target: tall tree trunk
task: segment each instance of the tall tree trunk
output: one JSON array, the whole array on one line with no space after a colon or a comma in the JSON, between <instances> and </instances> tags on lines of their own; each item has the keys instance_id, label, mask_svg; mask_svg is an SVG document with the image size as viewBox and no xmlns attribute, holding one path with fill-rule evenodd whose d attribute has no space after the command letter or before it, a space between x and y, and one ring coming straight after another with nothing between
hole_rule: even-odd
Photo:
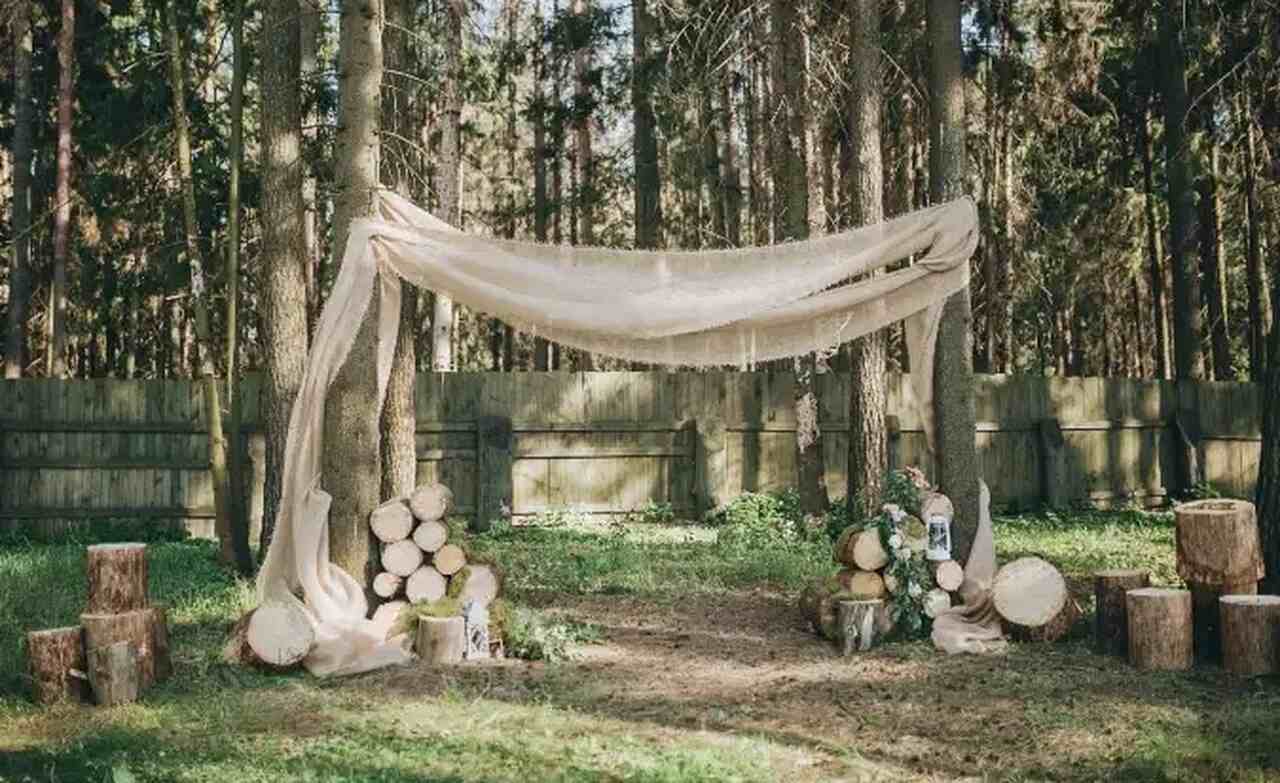
<instances>
[{"instance_id":1,"label":"tall tree trunk","mask_svg":"<svg viewBox=\"0 0 1280 783\"><path fill-rule=\"evenodd\" d=\"M537 242L545 244L548 240L549 209L548 198L547 165L548 150L546 141L547 107L545 91L546 70L546 53L543 41L545 34L545 24L542 12L542 0L535 0L535 29L537 34L534 52L534 91L531 115L533 124L534 214L534 235ZM543 337L535 335L533 351L533 370L544 371L549 369L550 349L549 342Z\"/></svg>"},{"instance_id":2,"label":"tall tree trunk","mask_svg":"<svg viewBox=\"0 0 1280 783\"><path fill-rule=\"evenodd\" d=\"M303 259L306 281L307 333L308 339L312 335L320 313L324 255L322 251L318 227L317 179L313 168L303 155L297 163L306 169L302 179L303 219ZM299 67L303 81L317 79L317 58L318 42L322 27L322 11L318 0L302 0L298 3ZM305 144L316 137L320 117L316 101L311 101L307 109L301 143Z\"/></svg>"},{"instance_id":3,"label":"tall tree trunk","mask_svg":"<svg viewBox=\"0 0 1280 783\"><path fill-rule=\"evenodd\" d=\"M734 131L734 108L732 98L731 72L726 68L721 76L720 86L721 128L722 137L720 142L722 166L726 239L729 247L737 247L742 245L741 231L742 191Z\"/></svg>"},{"instance_id":4,"label":"tall tree trunk","mask_svg":"<svg viewBox=\"0 0 1280 783\"><path fill-rule=\"evenodd\" d=\"M381 475L379 420L383 401L379 399L376 372L376 328L379 304L373 301L358 329L350 354L331 385L325 408L322 467L326 488L332 497L329 524L330 560L368 588L373 576L368 515L380 503ZM370 215L379 181L379 147L380 91L383 68L382 37L384 16L381 0L343 0L340 11L338 144L336 154L335 253L343 252L352 220Z\"/></svg>"},{"instance_id":5,"label":"tall tree trunk","mask_svg":"<svg viewBox=\"0 0 1280 783\"><path fill-rule=\"evenodd\" d=\"M1163 57L1161 67L1165 77L1165 149L1168 191L1170 233L1169 250L1173 267L1175 377L1179 379L1201 379L1206 374L1202 347L1201 300L1198 271L1194 252L1196 244L1194 204L1189 162L1189 150L1186 129L1188 111L1184 19L1184 4L1175 0L1162 0L1163 10L1160 16L1160 30Z\"/></svg>"},{"instance_id":6,"label":"tall tree trunk","mask_svg":"<svg viewBox=\"0 0 1280 783\"><path fill-rule=\"evenodd\" d=\"M552 88L551 105L555 111L552 126L551 155L552 171L551 195L550 199L552 212L552 242L558 245L564 242L564 209L563 167L565 151L565 128L561 103L563 95L561 81L565 73L563 64L558 58L552 61L552 74L550 79ZM549 347L548 368L552 370L561 370L562 350L560 344L552 343ZM559 0L552 0L552 18L556 20L559 16Z\"/></svg>"},{"instance_id":7,"label":"tall tree trunk","mask_svg":"<svg viewBox=\"0 0 1280 783\"><path fill-rule=\"evenodd\" d=\"M409 495L417 484L415 387L416 365L416 335L418 327L418 289L410 283L403 282L398 334L380 422L381 501ZM409 38L413 29L414 0L385 0L386 28L383 53L387 76L387 87L382 102L382 127L390 129L398 139L412 139L414 115L410 97L415 92ZM401 196L411 198L410 150L405 149L403 155L383 157L383 181L390 183Z\"/></svg>"},{"instance_id":8,"label":"tall tree trunk","mask_svg":"<svg viewBox=\"0 0 1280 783\"><path fill-rule=\"evenodd\" d=\"M701 191L706 193L706 201L709 220L698 227L709 240L699 243L704 246L722 248L727 246L724 208L718 144L718 134L714 120L709 86L701 85L698 93L697 124L699 136L699 158L701 165Z\"/></svg>"},{"instance_id":9,"label":"tall tree trunk","mask_svg":"<svg viewBox=\"0 0 1280 783\"><path fill-rule=\"evenodd\" d=\"M804 93L806 56L799 31L799 13L791 0L772 0L771 7L774 34L773 79L778 100L771 131L772 145L777 153L773 161L774 203L774 234L778 241L805 239L809 233L806 117L809 101ZM816 416L821 409L817 394L817 361L814 353L795 358L795 399L797 422L797 445L796 460L801 508L806 513L823 513L829 504L824 475L823 444Z\"/></svg>"},{"instance_id":10,"label":"tall tree trunk","mask_svg":"<svg viewBox=\"0 0 1280 783\"><path fill-rule=\"evenodd\" d=\"M517 134L517 98L515 66L519 57L517 40L520 0L504 0L506 63L507 122L504 143L506 153L507 175L504 190L506 197L503 235L509 239L515 239L517 230L516 191L518 178L516 159L518 145ZM502 369L509 372L514 370L514 329L508 324L495 317L494 324L496 333L499 339L499 362Z\"/></svg>"},{"instance_id":11,"label":"tall tree trunk","mask_svg":"<svg viewBox=\"0 0 1280 783\"><path fill-rule=\"evenodd\" d=\"M240 228L240 174L243 158L243 97L245 74L243 34L244 0L237 0L233 9L232 32L233 59L230 110L229 170L226 260L227 289L226 316L226 372L231 434L228 479L228 512L230 519L230 544L235 563L241 574L247 576L253 573L253 561L249 546L249 534L242 454L242 409L240 397L238 316L239 312Z\"/></svg>"},{"instance_id":12,"label":"tall tree trunk","mask_svg":"<svg viewBox=\"0 0 1280 783\"><path fill-rule=\"evenodd\" d=\"M969 292L967 288L949 298L944 307L937 340L934 379L936 428L935 439L939 486L954 501L953 550L958 561L965 562L977 527L980 466L976 457L974 383L972 368L971 325L972 320ZM959 0L928 0L927 26L930 43L930 195L934 204L964 196L966 179L965 114L961 43L961 12Z\"/></svg>"},{"instance_id":13,"label":"tall tree trunk","mask_svg":"<svg viewBox=\"0 0 1280 783\"><path fill-rule=\"evenodd\" d=\"M574 60L575 95L574 99L575 159L577 186L574 199L578 221L575 244L595 245L595 169L592 149L591 128L594 99L591 92L591 36L587 22L589 11L589 0L573 0L572 12L578 19L577 29L580 40L575 41ZM577 351L578 369L585 372L594 369L594 359L588 351Z\"/></svg>"},{"instance_id":14,"label":"tall tree trunk","mask_svg":"<svg viewBox=\"0 0 1280 783\"><path fill-rule=\"evenodd\" d=\"M221 405L210 329L208 293L206 286L204 263L199 241L189 128L186 110L185 81L183 53L175 4L171 2L166 8L167 34L170 56L170 82L176 141L176 152L181 191L186 254L190 271L190 289L195 321L197 359L204 395L205 421L208 432L210 469L215 509L215 530L220 546L220 556L224 563L232 564L236 562L227 473L227 443L223 429Z\"/></svg>"},{"instance_id":15,"label":"tall tree trunk","mask_svg":"<svg viewBox=\"0 0 1280 783\"><path fill-rule=\"evenodd\" d=\"M14 125L12 149L13 167L13 189L12 228L14 237L13 264L10 273L8 318L5 354L5 378L18 378L23 374L27 353L26 326L31 284L31 179L33 142L31 0L15 0L11 22L14 44Z\"/></svg>"},{"instance_id":16,"label":"tall tree trunk","mask_svg":"<svg viewBox=\"0 0 1280 783\"><path fill-rule=\"evenodd\" d=\"M634 123L633 150L636 171L635 200L635 244L637 248L653 249L661 246L660 177L655 120L651 99L654 63L649 47L649 37L652 33L654 22L648 11L647 0L632 0L633 57L632 103Z\"/></svg>"},{"instance_id":17,"label":"tall tree trunk","mask_svg":"<svg viewBox=\"0 0 1280 783\"><path fill-rule=\"evenodd\" d=\"M1216 137L1215 102L1210 98L1200 113L1206 142L1208 146L1206 164L1197 185L1199 192L1199 241L1202 276L1205 282L1204 293L1208 306L1213 375L1214 380L1230 380L1234 378L1228 330L1227 285L1226 266L1222 259L1221 225L1219 197L1219 149Z\"/></svg>"},{"instance_id":18,"label":"tall tree trunk","mask_svg":"<svg viewBox=\"0 0 1280 783\"><path fill-rule=\"evenodd\" d=\"M306 269L312 260L305 242L306 205L303 196L304 168L302 154L299 22L300 0L264 0L260 46L260 133L262 192L261 219L262 243L259 284L262 298L263 359L264 373L262 413L265 435L265 472L263 514L258 557L264 557L272 538L281 497L286 439L292 408L303 378L308 342L308 288Z\"/></svg>"},{"instance_id":19,"label":"tall tree trunk","mask_svg":"<svg viewBox=\"0 0 1280 783\"><path fill-rule=\"evenodd\" d=\"M48 355L47 370L50 377L63 378L68 376L66 357L66 337L68 309L67 290L67 267L70 250L72 153L72 119L74 96L74 74L75 0L61 0L61 25L59 29L57 48L58 71L57 136L53 261L53 277L50 294L48 324Z\"/></svg>"},{"instance_id":20,"label":"tall tree trunk","mask_svg":"<svg viewBox=\"0 0 1280 783\"><path fill-rule=\"evenodd\" d=\"M466 0L447 0L443 5L445 16L445 44L442 121L439 172L440 213L443 220L456 227L461 227L461 130L463 63L463 28L467 13ZM432 329L432 368L438 372L450 371L453 365L454 307L452 299L441 292L436 292L434 298Z\"/></svg>"},{"instance_id":21,"label":"tall tree trunk","mask_svg":"<svg viewBox=\"0 0 1280 783\"><path fill-rule=\"evenodd\" d=\"M1155 338L1156 379L1171 379L1170 341L1168 302L1166 291L1166 276L1163 261L1155 193L1149 112L1144 106L1143 115L1137 126L1137 139L1142 160L1144 191L1144 219Z\"/></svg>"},{"instance_id":22,"label":"tall tree trunk","mask_svg":"<svg viewBox=\"0 0 1280 783\"><path fill-rule=\"evenodd\" d=\"M1267 350L1266 340L1272 328L1272 312L1266 266L1262 257L1261 225L1263 220L1258 199L1256 137L1249 97L1246 93L1240 116L1245 132L1244 186L1246 226L1246 261L1248 294L1250 377L1257 382L1263 380L1266 368Z\"/></svg>"},{"instance_id":23,"label":"tall tree trunk","mask_svg":"<svg viewBox=\"0 0 1280 783\"><path fill-rule=\"evenodd\" d=\"M880 65L880 0L855 0L850 4L849 33L849 118L850 169L845 181L850 214L848 224L852 227L877 224L883 221L883 169L880 132L883 83ZM847 502L852 519L867 518L881 507L883 480L888 467L887 435L885 421L887 402L887 330L882 329L857 339L852 346L852 372L849 421Z\"/></svg>"}]
</instances>

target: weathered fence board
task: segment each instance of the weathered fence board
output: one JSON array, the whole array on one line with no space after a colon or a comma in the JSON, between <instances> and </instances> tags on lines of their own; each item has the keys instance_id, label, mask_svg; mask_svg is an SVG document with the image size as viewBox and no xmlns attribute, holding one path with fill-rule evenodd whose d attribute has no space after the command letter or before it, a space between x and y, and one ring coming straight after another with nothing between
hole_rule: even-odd
<instances>
[{"instance_id":1,"label":"weathered fence board","mask_svg":"<svg viewBox=\"0 0 1280 783\"><path fill-rule=\"evenodd\" d=\"M789 373L712 372L423 374L416 387L418 479L443 481L452 487L463 515L507 507L519 516L564 507L599 513L621 513L655 502L668 503L681 515L697 515L743 492L779 489L795 483L793 383ZM1175 415L1199 430L1196 448L1206 481L1230 495L1252 494L1259 452L1261 399L1253 384L1007 376L980 376L975 401L978 457L997 506L1027 508L1047 503L1162 504L1174 494L1177 437L1171 425ZM117 518L174 521L205 535L211 530L212 501L201 393L192 381L57 381L36 379L0 382L0 525L63 529L67 524ZM828 492L842 497L847 468L849 374L831 372L818 378ZM910 386L900 376L889 377L890 453L892 464L931 466ZM241 385L252 466L251 509L260 516L263 473L259 413L260 378L250 375ZM477 423L495 418L510 422L510 442L483 438Z\"/></svg>"}]
</instances>

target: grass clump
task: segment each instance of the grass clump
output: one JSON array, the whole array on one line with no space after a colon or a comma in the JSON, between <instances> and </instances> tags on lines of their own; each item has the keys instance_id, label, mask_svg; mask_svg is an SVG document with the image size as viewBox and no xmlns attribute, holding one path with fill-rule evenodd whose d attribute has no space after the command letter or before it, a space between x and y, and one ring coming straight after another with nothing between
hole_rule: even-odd
<instances>
[{"instance_id":1,"label":"grass clump","mask_svg":"<svg viewBox=\"0 0 1280 783\"><path fill-rule=\"evenodd\" d=\"M599 643L604 639L599 626L567 619L553 617L538 611L522 607L513 607L504 618L505 628L503 636L505 651L509 656L530 660L557 662L571 660L573 645Z\"/></svg>"}]
</instances>

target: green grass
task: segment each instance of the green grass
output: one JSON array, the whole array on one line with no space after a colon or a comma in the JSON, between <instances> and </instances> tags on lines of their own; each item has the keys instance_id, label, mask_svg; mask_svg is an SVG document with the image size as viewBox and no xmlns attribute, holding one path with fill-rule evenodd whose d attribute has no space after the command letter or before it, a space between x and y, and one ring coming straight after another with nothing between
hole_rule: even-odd
<instances>
[{"instance_id":1,"label":"green grass","mask_svg":"<svg viewBox=\"0 0 1280 783\"><path fill-rule=\"evenodd\" d=\"M386 671L337 681L255 672L222 664L218 655L227 627L252 600L251 587L217 566L208 542L156 542L150 547L152 598L170 605L176 674L133 705L109 709L68 706L41 709L27 702L21 639L26 630L74 623L83 597L83 545L0 545L0 781L473 781L712 781L953 779L977 774L989 780L1280 781L1280 688L1274 680L1238 681L1212 669L1183 674L1138 674L1118 660L1094 656L1081 639L1051 646L1018 646L1000 658L942 657L923 643L893 644L847 661L802 631L790 602L801 584L833 569L825 543L784 537L765 541L707 526L591 522L562 514L553 525L495 531L472 541L472 548L502 564L511 600L542 606L601 630L604 642L580 649L576 661ZM1151 569L1158 581L1175 582L1171 520L1139 513L1002 517L995 526L1000 559L1038 553L1056 562L1076 588L1098 567L1137 566Z\"/></svg>"}]
</instances>

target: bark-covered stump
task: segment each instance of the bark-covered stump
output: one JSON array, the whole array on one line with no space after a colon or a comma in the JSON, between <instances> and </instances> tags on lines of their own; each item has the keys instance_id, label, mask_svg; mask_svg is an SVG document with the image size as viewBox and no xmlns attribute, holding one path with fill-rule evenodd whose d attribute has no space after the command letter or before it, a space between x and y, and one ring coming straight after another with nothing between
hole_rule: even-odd
<instances>
[{"instance_id":1,"label":"bark-covered stump","mask_svg":"<svg viewBox=\"0 0 1280 783\"><path fill-rule=\"evenodd\" d=\"M88 594L85 612L91 614L112 614L144 609L148 606L148 568L145 543L119 543L87 546L86 561L86 571Z\"/></svg>"},{"instance_id":2,"label":"bark-covered stump","mask_svg":"<svg viewBox=\"0 0 1280 783\"><path fill-rule=\"evenodd\" d=\"M1193 664L1192 614L1191 593L1186 590L1163 588L1140 588L1126 592L1126 609L1128 620L1128 647L1130 663L1139 669L1154 670L1188 670Z\"/></svg>"},{"instance_id":3,"label":"bark-covered stump","mask_svg":"<svg viewBox=\"0 0 1280 783\"><path fill-rule=\"evenodd\" d=\"M89 687L86 678L86 662L82 630L80 626L34 631L27 634L26 643L28 666L32 684L32 699L39 704L49 704L63 701L78 702L88 701Z\"/></svg>"},{"instance_id":4,"label":"bark-covered stump","mask_svg":"<svg viewBox=\"0 0 1280 783\"><path fill-rule=\"evenodd\" d=\"M1227 595L1220 598L1223 663L1225 669L1233 674L1253 676L1277 673L1280 669L1280 596L1268 595Z\"/></svg>"},{"instance_id":5,"label":"bark-covered stump","mask_svg":"<svg viewBox=\"0 0 1280 783\"><path fill-rule=\"evenodd\" d=\"M1149 572L1138 569L1110 569L1094 572L1094 588L1096 608L1094 622L1094 644L1098 653L1125 656L1128 651L1128 622L1126 608L1126 594L1128 590L1144 588L1150 585Z\"/></svg>"}]
</instances>

